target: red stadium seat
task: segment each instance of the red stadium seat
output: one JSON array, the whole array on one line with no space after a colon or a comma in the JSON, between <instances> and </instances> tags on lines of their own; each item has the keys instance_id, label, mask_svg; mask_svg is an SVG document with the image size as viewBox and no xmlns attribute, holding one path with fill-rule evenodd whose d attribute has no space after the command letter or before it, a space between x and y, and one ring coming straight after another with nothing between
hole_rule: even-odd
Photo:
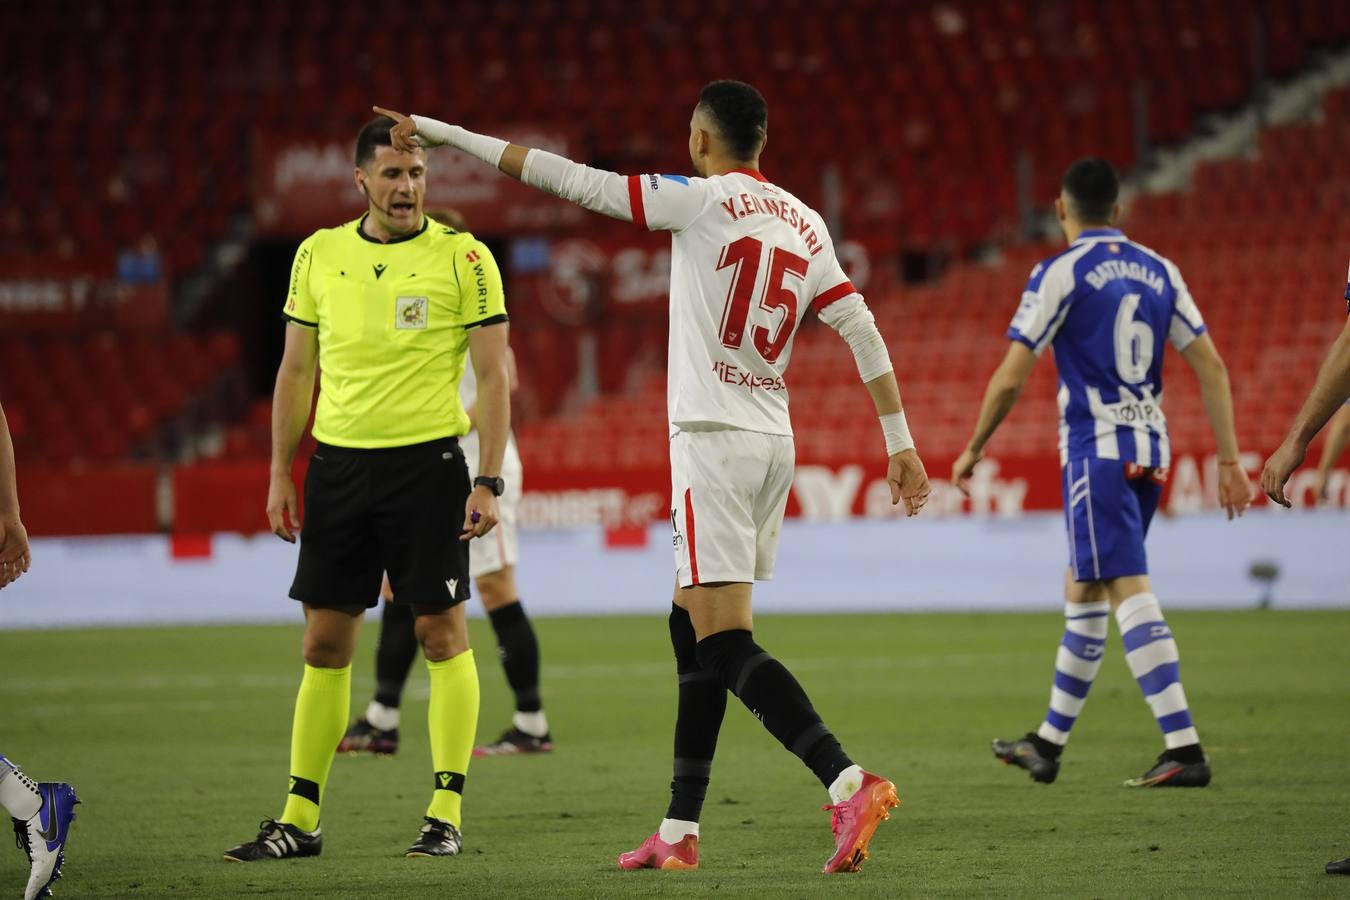
<instances>
[{"instance_id":1,"label":"red stadium seat","mask_svg":"<svg viewBox=\"0 0 1350 900\"><path fill-rule=\"evenodd\" d=\"M342 130L367 113L370 62L399 54L433 63L401 88L416 108L435 109L455 84L455 113L485 126L503 118L581 128L586 154L622 171L678 165L690 97L730 59L764 87L774 111L775 140L765 163L773 176L814 206L823 200L821 172L831 162L842 171L842 225L849 236L881 236L908 249L964 251L1002 240L1016 228L1015 164L1030 158L1037 202L1055 195L1062 166L1088 151L1105 153L1124 167L1133 162L1133 85L1148 93L1149 140L1163 143L1187 136L1203 113L1233 108L1251 96L1252 17L1262 16L1266 65L1276 75L1292 74L1318 51L1350 40L1350 4L1312 0L1277 8L1261 0L1136 0L1120 3L951 0L937 5L841 0L824 17L808 0L749 0L738 7L666 4L650 22L622 0L480 4L471 39L452 26L464 13L457 5L420 0L387 9L355 4L138 0L134 15L107 14L96 29L70 28L65 14L44 4L10 5L0 15L6 33L33 36L8 47L12 87L28 114L9 128L3 194L13 209L50 207L37 216L0 218L7 249L52 253L60 235L75 235L77 266L110 271L118 251L152 233L173 278L193 272L251 201L251 135L272 133L304 111L307 131ZM1137 199L1130 211L1130 231L1178 258L1232 363L1253 371L1281 357L1279 370L1306 379L1323 329L1334 327L1338 304L1309 304L1328 290L1306 277L1344 249L1343 211L1350 200L1350 89L1327 94L1322 122L1267 130L1257 159L1203 164L1188 193ZM42 398L58 385L64 409L106 404L135 444L211 389L216 371L240 362L239 338L225 334L144 346L112 336L42 342L40 352L7 340L0 361L3 397ZM993 272L959 265L930 291L873 288L868 296L891 340L919 320L926 334L955 336L906 360L907 379L945 393L933 416L971 403L1001 346L1000 335L1038 249L1014 252ZM598 378L605 394L641 398L635 406L604 399L586 417L639 416L660 408L664 326L639 320L600 328ZM579 364L574 336L520 322L514 338L523 365L519 407L537 417L570 409ZM799 419L859 393L837 341L800 336L790 374ZM17 160L36 132L63 173L53 186L19 175ZM30 411L26 428L67 458L83 451L79 433L43 426ZM1169 381L1169 403L1194 410L1193 379L1180 372ZM1295 400L1273 390L1261 419L1276 421ZM120 136L116 142L77 140L77 122ZM963 438L954 423L933 436L934 453ZM285 35L285 64L271 60L274 44L259 35ZM574 445L567 420L548 436L553 445ZM121 439L110 433L88 452L111 453ZM624 459L647 459L641 442L617 450ZM244 452L253 438L227 438L227 453ZM790 26L793 15L810 16L814 32Z\"/></svg>"}]
</instances>

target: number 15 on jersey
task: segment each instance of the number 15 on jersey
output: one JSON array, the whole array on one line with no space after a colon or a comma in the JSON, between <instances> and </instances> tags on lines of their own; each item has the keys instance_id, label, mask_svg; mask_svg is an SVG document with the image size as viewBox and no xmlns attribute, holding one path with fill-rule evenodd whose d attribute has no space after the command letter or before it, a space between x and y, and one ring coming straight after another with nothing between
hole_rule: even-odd
<instances>
[{"instance_id":1,"label":"number 15 on jersey","mask_svg":"<svg viewBox=\"0 0 1350 900\"><path fill-rule=\"evenodd\" d=\"M758 300L758 308L768 313L771 323L779 309L784 315L772 326L755 325L751 330L751 337L755 347L766 362L772 364L776 361L793 333L798 322L799 296L793 289L801 290L805 283L809 264L807 260L780 247L770 247L767 254L768 273ZM733 269L720 327L721 345L731 349L739 349L743 342L750 312L751 298L765 254L764 242L747 235L723 247L716 270ZM790 276L796 283L790 287L787 280Z\"/></svg>"}]
</instances>

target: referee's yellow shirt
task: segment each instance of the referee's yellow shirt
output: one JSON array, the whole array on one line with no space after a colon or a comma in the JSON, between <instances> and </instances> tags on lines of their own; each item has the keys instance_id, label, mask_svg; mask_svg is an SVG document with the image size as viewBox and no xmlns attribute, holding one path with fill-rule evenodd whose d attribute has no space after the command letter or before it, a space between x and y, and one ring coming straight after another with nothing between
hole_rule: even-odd
<instances>
[{"instance_id":1,"label":"referee's yellow shirt","mask_svg":"<svg viewBox=\"0 0 1350 900\"><path fill-rule=\"evenodd\" d=\"M295 258L284 314L291 323L318 330L321 381L313 434L320 442L350 448L379 448L403 446L468 433L470 425L457 390L467 361L469 329L507 321L500 270L485 245L468 233L456 231L425 218L420 232L384 244L361 233L362 218L337 228L318 230L301 244Z\"/></svg>"}]
</instances>

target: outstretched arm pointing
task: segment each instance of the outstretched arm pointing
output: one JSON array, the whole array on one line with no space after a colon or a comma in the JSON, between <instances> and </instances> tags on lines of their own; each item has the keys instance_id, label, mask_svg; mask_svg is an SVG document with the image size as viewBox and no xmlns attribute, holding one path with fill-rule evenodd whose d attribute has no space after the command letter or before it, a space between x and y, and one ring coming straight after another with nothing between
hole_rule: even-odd
<instances>
[{"instance_id":1,"label":"outstretched arm pointing","mask_svg":"<svg viewBox=\"0 0 1350 900\"><path fill-rule=\"evenodd\" d=\"M510 143L502 139L469 131L459 126L420 116L410 116L375 105L375 111L394 120L395 126L391 130L391 142L395 149L407 151L425 147L448 146L454 147L537 189L577 204L589 210L625 221L633 221L653 227L680 227L688 217L679 212L664 216L659 226L644 214L641 199L634 200L633 186L638 179L582 165L550 152Z\"/></svg>"}]
</instances>

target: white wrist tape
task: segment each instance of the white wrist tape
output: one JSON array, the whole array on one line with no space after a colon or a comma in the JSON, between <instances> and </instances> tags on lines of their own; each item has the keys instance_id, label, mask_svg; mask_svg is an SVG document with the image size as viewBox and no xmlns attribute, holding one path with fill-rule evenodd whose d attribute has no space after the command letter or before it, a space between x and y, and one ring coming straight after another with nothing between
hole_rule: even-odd
<instances>
[{"instance_id":1,"label":"white wrist tape","mask_svg":"<svg viewBox=\"0 0 1350 900\"><path fill-rule=\"evenodd\" d=\"M914 449L915 445L912 437L903 411L879 416L886 445L887 456L891 456L904 451Z\"/></svg>"},{"instance_id":2,"label":"white wrist tape","mask_svg":"<svg viewBox=\"0 0 1350 900\"><path fill-rule=\"evenodd\" d=\"M449 145L461 150L493 167L497 167L508 145L507 141L497 138L472 132L461 127L430 118L415 115L411 117L417 127L417 134L422 143L427 146Z\"/></svg>"}]
</instances>

